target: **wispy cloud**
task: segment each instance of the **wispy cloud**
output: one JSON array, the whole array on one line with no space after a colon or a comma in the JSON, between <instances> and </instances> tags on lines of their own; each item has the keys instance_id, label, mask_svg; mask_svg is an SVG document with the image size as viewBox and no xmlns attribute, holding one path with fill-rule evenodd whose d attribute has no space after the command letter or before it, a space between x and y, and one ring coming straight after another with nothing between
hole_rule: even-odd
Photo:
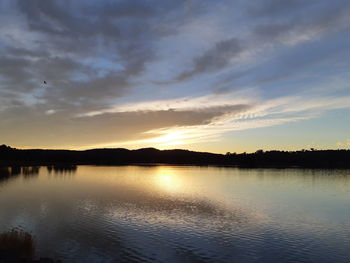
<instances>
[{"instance_id":1,"label":"wispy cloud","mask_svg":"<svg viewBox=\"0 0 350 263\"><path fill-rule=\"evenodd\" d=\"M144 101L133 103L128 103L105 109L102 110L89 112L81 114L77 117L91 116L95 116L107 113L137 112L154 111L165 111L169 110L180 111L203 111L228 107L243 105L252 105L258 101L258 97L255 89L246 89L241 91L222 94L212 94L195 97L185 97L174 99L155 100L149 101Z\"/></svg>"},{"instance_id":2,"label":"wispy cloud","mask_svg":"<svg viewBox=\"0 0 350 263\"><path fill-rule=\"evenodd\" d=\"M345 97L341 98L333 97L307 98L299 96L292 96L264 101L252 100L250 106L245 108L243 107L237 111L229 110L231 106L235 105L235 101L230 99L230 93L226 96L220 97L226 103L227 111L220 114L213 118L207 123L180 126L175 123L172 126L149 130L143 133L149 138L130 141L118 142L124 145L154 145L159 147L198 143L212 141L220 140L223 134L234 131L269 127L318 117L321 113L325 111L350 107L350 97ZM165 109L186 110L190 109L198 111L204 111L216 106L218 101L205 104L202 100L206 101L213 96L203 97L171 101L167 100L163 101L158 101L153 104L150 102L143 102L136 104L118 107L120 111L157 111L161 109Z\"/></svg>"},{"instance_id":3,"label":"wispy cloud","mask_svg":"<svg viewBox=\"0 0 350 263\"><path fill-rule=\"evenodd\" d=\"M337 142L336 145L339 146L350 146L350 139L346 139L345 141L341 142Z\"/></svg>"}]
</instances>

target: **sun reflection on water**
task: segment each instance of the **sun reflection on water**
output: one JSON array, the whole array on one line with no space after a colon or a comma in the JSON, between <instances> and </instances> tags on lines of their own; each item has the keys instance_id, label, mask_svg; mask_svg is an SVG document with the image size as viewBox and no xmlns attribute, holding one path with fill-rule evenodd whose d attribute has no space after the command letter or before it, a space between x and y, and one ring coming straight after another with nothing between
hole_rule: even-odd
<instances>
[{"instance_id":1,"label":"sun reflection on water","mask_svg":"<svg viewBox=\"0 0 350 263\"><path fill-rule=\"evenodd\" d=\"M179 176L175 174L173 170L166 167L159 167L159 169L156 174L155 179L155 183L159 189L160 188L163 191L170 193L175 193L180 192L183 188L183 183Z\"/></svg>"}]
</instances>

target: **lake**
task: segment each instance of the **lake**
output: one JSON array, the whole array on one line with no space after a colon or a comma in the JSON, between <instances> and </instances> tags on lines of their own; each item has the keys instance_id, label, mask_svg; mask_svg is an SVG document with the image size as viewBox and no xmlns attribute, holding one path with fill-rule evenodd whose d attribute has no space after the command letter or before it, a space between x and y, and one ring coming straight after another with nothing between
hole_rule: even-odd
<instances>
[{"instance_id":1,"label":"lake","mask_svg":"<svg viewBox=\"0 0 350 263\"><path fill-rule=\"evenodd\" d=\"M61 262L318 262L350 262L350 170L267 169L248 169L213 167L171 166L79 166L70 168L48 167L28 167L3 169L0 184L0 232L16 229L31 233L35 238L38 256L63 260Z\"/></svg>"}]
</instances>

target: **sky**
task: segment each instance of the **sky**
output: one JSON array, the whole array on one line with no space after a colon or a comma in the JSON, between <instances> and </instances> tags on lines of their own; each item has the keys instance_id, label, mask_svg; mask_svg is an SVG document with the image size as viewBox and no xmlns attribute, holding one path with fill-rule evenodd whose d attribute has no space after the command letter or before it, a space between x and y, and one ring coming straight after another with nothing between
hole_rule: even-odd
<instances>
[{"instance_id":1,"label":"sky","mask_svg":"<svg viewBox=\"0 0 350 263\"><path fill-rule=\"evenodd\" d=\"M109 147L135 148L152 147L163 149L176 148L223 153L228 152L253 152L259 149L270 150L327 149L350 148L350 0L252 0L114 0L54 0L50 1L30 0L0 0L0 143L19 148L83 149Z\"/></svg>"}]
</instances>

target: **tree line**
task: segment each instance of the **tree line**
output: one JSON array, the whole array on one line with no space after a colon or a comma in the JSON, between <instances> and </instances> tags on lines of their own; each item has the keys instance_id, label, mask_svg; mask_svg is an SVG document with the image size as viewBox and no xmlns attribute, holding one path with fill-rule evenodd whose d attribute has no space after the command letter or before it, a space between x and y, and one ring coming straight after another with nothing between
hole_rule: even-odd
<instances>
[{"instance_id":1,"label":"tree line","mask_svg":"<svg viewBox=\"0 0 350 263\"><path fill-rule=\"evenodd\" d=\"M71 150L55 150L33 149L16 149L2 144L0 147L0 165L72 165L85 164L108 165L143 164L170 164L193 165L223 165L252 168L259 167L273 167L277 168L294 167L317 168L350 168L350 150L318 150L314 149L295 151L277 151L279 150L267 151L259 150L253 153L233 153L219 154L204 152L198 152L186 150L160 150L153 148L146 148L135 150L130 150L122 148L108 149L95 149L79 151Z\"/></svg>"}]
</instances>

